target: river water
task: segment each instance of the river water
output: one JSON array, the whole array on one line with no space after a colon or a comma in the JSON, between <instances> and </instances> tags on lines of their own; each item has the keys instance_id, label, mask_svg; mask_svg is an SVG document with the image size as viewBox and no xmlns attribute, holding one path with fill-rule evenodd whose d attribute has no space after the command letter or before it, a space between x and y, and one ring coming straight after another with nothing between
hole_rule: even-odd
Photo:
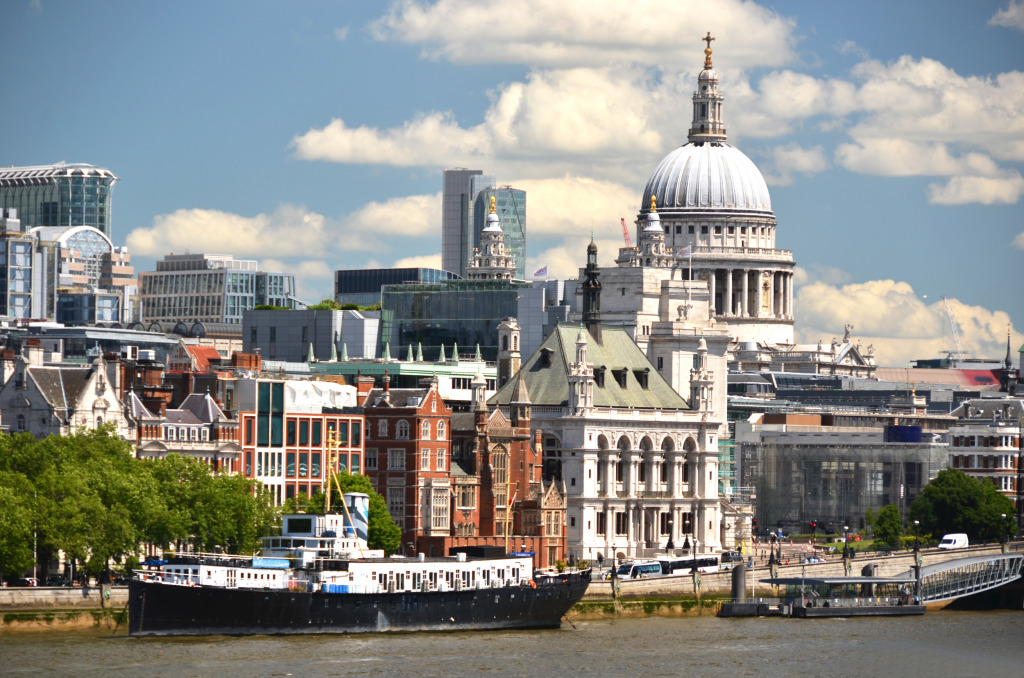
<instances>
[{"instance_id":1,"label":"river water","mask_svg":"<svg viewBox=\"0 0 1024 678\"><path fill-rule=\"evenodd\" d=\"M112 638L92 632L20 633L0 636L0 675L9 676L151 677L208 676L216 678L272 676L422 676L471 677L540 676L551 678L582 676L644 677L669 676L757 677L789 675L842 677L883 676L943 678L959 676L1024 677L1024 612L940 612L911 618L801 620L772 618L720 619L712 616L672 618L657 617L564 623L561 630L296 637Z\"/></svg>"}]
</instances>

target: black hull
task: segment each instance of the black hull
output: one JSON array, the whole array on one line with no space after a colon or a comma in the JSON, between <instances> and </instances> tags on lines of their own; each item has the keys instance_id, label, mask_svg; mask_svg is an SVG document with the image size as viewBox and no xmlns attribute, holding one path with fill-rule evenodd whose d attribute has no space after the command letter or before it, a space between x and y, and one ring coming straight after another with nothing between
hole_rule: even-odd
<instances>
[{"instance_id":1,"label":"black hull","mask_svg":"<svg viewBox=\"0 0 1024 678\"><path fill-rule=\"evenodd\" d=\"M129 583L129 635L211 635L296 634L558 628L564 614L582 598L590 579L590 571L544 580L537 588L517 587L445 591L360 594L237 589L175 585L134 580Z\"/></svg>"}]
</instances>

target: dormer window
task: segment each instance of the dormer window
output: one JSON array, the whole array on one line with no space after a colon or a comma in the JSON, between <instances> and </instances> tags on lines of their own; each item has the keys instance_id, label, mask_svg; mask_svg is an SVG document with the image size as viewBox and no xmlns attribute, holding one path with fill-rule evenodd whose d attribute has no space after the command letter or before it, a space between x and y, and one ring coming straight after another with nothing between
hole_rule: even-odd
<instances>
[{"instance_id":1,"label":"dormer window","mask_svg":"<svg viewBox=\"0 0 1024 678\"><path fill-rule=\"evenodd\" d=\"M546 368L551 366L552 362L551 358L554 351L546 348L541 350L541 356L540 358L541 366Z\"/></svg>"},{"instance_id":2,"label":"dormer window","mask_svg":"<svg viewBox=\"0 0 1024 678\"><path fill-rule=\"evenodd\" d=\"M605 384L605 378L606 366L601 366L596 368L594 372L596 386L603 388Z\"/></svg>"}]
</instances>

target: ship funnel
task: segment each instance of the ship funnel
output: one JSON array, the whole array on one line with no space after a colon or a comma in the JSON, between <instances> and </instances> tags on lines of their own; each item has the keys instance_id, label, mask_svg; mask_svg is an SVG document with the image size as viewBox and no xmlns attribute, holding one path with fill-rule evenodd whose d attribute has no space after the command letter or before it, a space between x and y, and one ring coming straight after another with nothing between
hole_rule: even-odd
<instances>
[{"instance_id":1,"label":"ship funnel","mask_svg":"<svg viewBox=\"0 0 1024 678\"><path fill-rule=\"evenodd\" d=\"M353 492L344 494L344 499L352 524L346 524L345 531L346 536L355 536L365 541L368 539L368 520L369 498L368 494Z\"/></svg>"}]
</instances>

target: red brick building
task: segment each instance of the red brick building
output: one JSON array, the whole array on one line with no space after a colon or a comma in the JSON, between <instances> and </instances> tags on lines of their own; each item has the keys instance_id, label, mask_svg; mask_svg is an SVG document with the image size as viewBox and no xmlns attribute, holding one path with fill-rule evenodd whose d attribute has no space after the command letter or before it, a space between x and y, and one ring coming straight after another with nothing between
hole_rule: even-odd
<instances>
[{"instance_id":1,"label":"red brick building","mask_svg":"<svg viewBox=\"0 0 1024 678\"><path fill-rule=\"evenodd\" d=\"M450 432L451 410L438 393L437 382L431 382L419 388L390 389L390 377L385 373L382 387L376 389L371 378L360 378L357 384L366 422L366 450L365 473L386 501L391 516L402 529L402 551L408 555L419 552L422 538L445 538L451 533L451 501Z\"/></svg>"}]
</instances>

